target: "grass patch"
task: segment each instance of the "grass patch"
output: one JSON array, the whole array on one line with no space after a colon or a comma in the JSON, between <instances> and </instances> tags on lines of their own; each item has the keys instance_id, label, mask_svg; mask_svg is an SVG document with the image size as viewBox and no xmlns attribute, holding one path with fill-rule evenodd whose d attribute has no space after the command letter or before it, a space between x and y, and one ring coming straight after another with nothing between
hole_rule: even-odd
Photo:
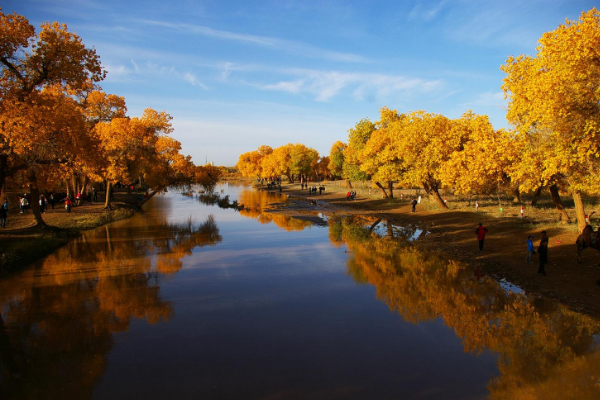
<instances>
[{"instance_id":1,"label":"grass patch","mask_svg":"<svg viewBox=\"0 0 600 400\"><path fill-rule=\"evenodd\" d=\"M65 245L72 239L77 236L76 232L59 232L47 233L24 237L16 237L4 240L2 243L3 247L0 253L0 276L4 276L17 271L53 252Z\"/></svg>"},{"instance_id":2,"label":"grass patch","mask_svg":"<svg viewBox=\"0 0 600 400\"><path fill-rule=\"evenodd\" d=\"M121 208L113 210L97 213L73 213L70 218L65 218L58 221L54 222L52 226L62 229L83 230L92 229L105 224L130 217L135 211L134 209L126 208Z\"/></svg>"},{"instance_id":3,"label":"grass patch","mask_svg":"<svg viewBox=\"0 0 600 400\"><path fill-rule=\"evenodd\" d=\"M51 224L41 229L35 228L19 231L0 238L0 276L5 276L20 271L28 265L52 253L79 235L81 231L96 228L105 224L130 217L137 210L127 207L121 207L110 211L94 212L75 212L62 214L61 218L53 219Z\"/></svg>"}]
</instances>

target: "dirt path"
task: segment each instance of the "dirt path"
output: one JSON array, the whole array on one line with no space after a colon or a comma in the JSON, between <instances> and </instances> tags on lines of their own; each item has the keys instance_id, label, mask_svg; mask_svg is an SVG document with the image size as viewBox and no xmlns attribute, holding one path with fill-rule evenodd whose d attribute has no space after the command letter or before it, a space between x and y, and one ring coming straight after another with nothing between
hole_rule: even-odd
<instances>
[{"instance_id":1,"label":"dirt path","mask_svg":"<svg viewBox=\"0 0 600 400\"><path fill-rule=\"evenodd\" d=\"M395 224L414 224L427 230L429 234L418 241L424 247L440 250L450 258L468 263L471 268L481 268L483 272L508 281L520 287L528 294L556 299L574 310L600 317L600 287L596 282L600 277L600 252L589 249L582 252L582 263L578 265L575 243L577 234L572 227L566 227L555 224L546 225L530 220L526 221L513 215L498 217L491 213L462 211L440 211L426 210L418 204L416 213L412 213L408 198L403 201L392 201L358 196L356 201L348 201L345 197L346 189L329 187L324 194L310 195L298 185L288 185L283 188L284 193L293 196L315 199L314 211L331 212L333 208L338 215L371 215L386 219ZM546 230L550 239L548 263L546 267L547 276L538 274L538 258L534 255L532 264L525 263L527 235L535 235L534 243L537 250L541 230ZM480 221L490 230L485 239L484 251L479 253L475 230ZM288 210L276 211L294 215L310 213L310 211Z\"/></svg>"}]
</instances>

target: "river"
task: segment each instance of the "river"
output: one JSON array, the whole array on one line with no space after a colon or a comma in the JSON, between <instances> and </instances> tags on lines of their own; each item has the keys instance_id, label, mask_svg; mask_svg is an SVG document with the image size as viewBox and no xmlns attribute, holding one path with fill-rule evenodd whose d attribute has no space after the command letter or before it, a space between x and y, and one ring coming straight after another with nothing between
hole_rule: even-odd
<instances>
[{"instance_id":1,"label":"river","mask_svg":"<svg viewBox=\"0 0 600 400\"><path fill-rule=\"evenodd\" d=\"M531 297L504 282L499 283L459 263L419 248L418 236L428 234L415 227L396 227L379 220L359 218L347 219L314 215L301 219L263 212L270 204L284 202L286 197L238 185L222 184L213 198L169 193L151 200L144 211L128 219L95 229L13 277L0 281L0 399L509 399L600 398L599 321Z\"/></svg>"}]
</instances>

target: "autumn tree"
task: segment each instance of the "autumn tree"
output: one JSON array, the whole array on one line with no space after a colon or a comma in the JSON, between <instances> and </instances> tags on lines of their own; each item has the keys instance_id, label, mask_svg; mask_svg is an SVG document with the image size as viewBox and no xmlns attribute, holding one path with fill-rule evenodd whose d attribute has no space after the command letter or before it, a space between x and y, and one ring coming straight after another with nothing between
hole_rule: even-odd
<instances>
[{"instance_id":1,"label":"autumn tree","mask_svg":"<svg viewBox=\"0 0 600 400\"><path fill-rule=\"evenodd\" d=\"M540 39L536 57L526 56L510 57L501 68L506 74L502 88L509 101L507 119L517 128L519 135L536 138L532 140L548 143L539 173L541 182L561 181L572 194L574 200L579 230L586 226L582 195L598 193L597 179L600 163L600 91L600 12L594 8L587 12L583 12L578 21L567 21L555 30L544 34Z\"/></svg>"},{"instance_id":2,"label":"autumn tree","mask_svg":"<svg viewBox=\"0 0 600 400\"><path fill-rule=\"evenodd\" d=\"M54 85L49 85L41 90L29 94L26 101L3 103L3 111L0 115L0 123L3 128L2 132L5 138L10 138L10 150L7 159L10 163L5 170L13 178L18 172L23 175L32 197L32 210L37 225L44 225L37 200L39 196L41 182L56 179L62 175L70 175L74 168L90 164L94 157L97 144L87 133L84 119L78 104L72 97L66 96L61 87Z\"/></svg>"},{"instance_id":3,"label":"autumn tree","mask_svg":"<svg viewBox=\"0 0 600 400\"><path fill-rule=\"evenodd\" d=\"M348 145L340 141L336 141L332 146L330 151L328 168L331 174L335 177L343 177L343 169L345 161L344 155L344 151Z\"/></svg>"},{"instance_id":4,"label":"autumn tree","mask_svg":"<svg viewBox=\"0 0 600 400\"><path fill-rule=\"evenodd\" d=\"M258 150L253 151L244 153L239 156L237 165L236 166L239 172L245 177L250 177L259 178L264 177L262 166L262 162L264 158L273 152L273 149L269 146L263 145L258 148Z\"/></svg>"},{"instance_id":5,"label":"autumn tree","mask_svg":"<svg viewBox=\"0 0 600 400\"><path fill-rule=\"evenodd\" d=\"M291 146L290 152L289 167L291 174L300 176L301 183L307 181L307 177L312 174L316 174L316 169L319 159L319 155L317 151L302 144L297 143L297 144Z\"/></svg>"},{"instance_id":6,"label":"autumn tree","mask_svg":"<svg viewBox=\"0 0 600 400\"><path fill-rule=\"evenodd\" d=\"M196 166L194 171L193 182L203 187L205 191L209 192L209 193L213 192L216 186L220 180L223 175L223 169L212 165L205 165L203 166Z\"/></svg>"},{"instance_id":7,"label":"autumn tree","mask_svg":"<svg viewBox=\"0 0 600 400\"><path fill-rule=\"evenodd\" d=\"M407 166L403 162L402 155L396 150L396 141L390 135L389 125L393 124L403 118L396 110L391 110L384 106L380 111L380 120L375 123L375 129L370 136L363 148L358 154L358 158L360 162L360 170L364 172L371 177L376 186L382 190L384 197L394 198L393 190L394 183L399 181L407 170Z\"/></svg>"},{"instance_id":8,"label":"autumn tree","mask_svg":"<svg viewBox=\"0 0 600 400\"><path fill-rule=\"evenodd\" d=\"M170 121L172 117L165 112L158 112L152 109L146 109L142 117L126 118L115 118L107 122L100 122L96 127L95 131L104 155L109 161L109 165L105 172L105 178L107 182L105 208L110 208L111 194L113 184L119 182L131 182L138 176L144 174L153 176L156 180L155 191L159 191L168 185L172 177L167 167L171 161L174 161L180 147L179 143L175 141L167 141L161 138L171 133L172 129Z\"/></svg>"},{"instance_id":9,"label":"autumn tree","mask_svg":"<svg viewBox=\"0 0 600 400\"><path fill-rule=\"evenodd\" d=\"M369 177L360 167L360 154L363 149L376 128L374 124L369 119L363 119L357 123L354 128L349 129L348 134L348 144L343 151L344 162L343 169L343 175L347 182L348 187L352 188L351 181L355 180L366 181Z\"/></svg>"},{"instance_id":10,"label":"autumn tree","mask_svg":"<svg viewBox=\"0 0 600 400\"><path fill-rule=\"evenodd\" d=\"M40 34L36 35L34 27L22 16L15 14L5 14L0 11L0 113L2 117L0 124L0 188L4 185L5 180L30 163L23 163L21 156L29 150L13 147L13 140L22 133L13 127L26 125L24 112L13 114L16 110L31 109L39 104L35 100L46 87L52 86L54 92L59 88L72 91L82 89L91 82L95 83L104 79L105 74L100 65L100 60L95 50L86 48L78 36L68 31L66 26L56 22L42 24ZM48 141L52 147L52 139L40 133L35 139L37 145ZM43 110L49 112L57 112L58 106Z\"/></svg>"},{"instance_id":11,"label":"autumn tree","mask_svg":"<svg viewBox=\"0 0 600 400\"><path fill-rule=\"evenodd\" d=\"M389 134L394 145L394 149L398 157L402 159L402 166L406 169L401 176L400 182L407 185L423 187L427 194L442 208L448 208L438 191L442 188L442 167L450 158L452 153L461 149L466 139L465 133L460 130L454 130L452 121L443 115L428 113L424 111L416 111L404 114L404 117L388 125Z\"/></svg>"},{"instance_id":12,"label":"autumn tree","mask_svg":"<svg viewBox=\"0 0 600 400\"><path fill-rule=\"evenodd\" d=\"M319 179L321 178L326 179L330 179L331 175L329 168L330 163L330 159L329 156L324 156L319 158L316 166L315 169L316 174Z\"/></svg>"},{"instance_id":13,"label":"autumn tree","mask_svg":"<svg viewBox=\"0 0 600 400\"><path fill-rule=\"evenodd\" d=\"M462 138L461 144L455 151L451 152L447 160L441 167L439 173L440 179L443 185L454 188L456 194L488 194L495 193L499 194L505 188L515 184L511 179L510 173L512 167L519 159L521 147L515 140L512 132L504 130L495 130L486 115L477 115L469 111L459 118L451 121L453 136Z\"/></svg>"},{"instance_id":14,"label":"autumn tree","mask_svg":"<svg viewBox=\"0 0 600 400\"><path fill-rule=\"evenodd\" d=\"M287 177L289 182L293 182L291 166L292 156L292 152L294 145L290 143L276 148L269 154L264 157L261 162L262 173L262 177L267 178L274 177L278 177L283 175Z\"/></svg>"}]
</instances>

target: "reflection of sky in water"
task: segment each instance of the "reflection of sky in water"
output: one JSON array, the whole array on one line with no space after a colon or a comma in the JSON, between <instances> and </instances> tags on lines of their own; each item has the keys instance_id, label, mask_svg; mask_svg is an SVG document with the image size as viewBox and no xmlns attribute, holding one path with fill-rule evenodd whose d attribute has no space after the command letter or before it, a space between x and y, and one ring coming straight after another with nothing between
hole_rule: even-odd
<instances>
[{"instance_id":1,"label":"reflection of sky in water","mask_svg":"<svg viewBox=\"0 0 600 400\"><path fill-rule=\"evenodd\" d=\"M526 293L523 289L516 285L511 283L511 282L506 281L506 279L502 278L499 282L500 286L504 289L506 293L511 293L520 294L522 295Z\"/></svg>"},{"instance_id":2,"label":"reflection of sky in water","mask_svg":"<svg viewBox=\"0 0 600 400\"><path fill-rule=\"evenodd\" d=\"M300 231L286 232L273 223L259 224L254 218L245 218L233 210L202 206L192 198L169 195L173 206L183 220L189 215L201 221L209 214L213 214L223 240L216 246L196 248L190 256L185 257L183 269L161 285L161 295L175 305L175 316L167 323L148 327L141 322L133 325L129 332L117 336L118 347L110 355L111 363L97 392L99 398L140 394L151 398L178 397L194 392L190 385L204 388L199 393L217 398L257 398L259 394L303 398L335 398L337 393L349 393L348 398L397 398L399 392L415 397L421 394L445 395L449 398L465 398L465 393L478 397L485 396L488 378L497 373L494 357L484 354L478 357L464 353L460 340L439 320L415 325L405 322L376 299L374 286L357 284L346 274L347 248L330 246L328 230L315 226ZM144 389L133 385L127 377L134 368L143 379ZM227 187L223 192L235 200L237 188Z\"/></svg>"},{"instance_id":3,"label":"reflection of sky in water","mask_svg":"<svg viewBox=\"0 0 600 400\"><path fill-rule=\"evenodd\" d=\"M130 399L265 398L355 399L442 398L447 399L486 398L490 379L500 374L497 364L498 356L485 350L478 355L465 351L463 342L441 317L434 315L428 320L412 324L390 310L379 290L390 290L388 299L394 299L394 285L359 285L352 279L349 267L358 254L344 246L330 244L328 228L307 225L303 230L284 230L286 219L268 220L255 213L202 205L196 198L169 193L152 200L143 213L88 233L70 251L76 265L68 271L69 281L50 280L42 284L40 274L52 274L51 266L38 267L11 282L0 288L22 294L29 291L26 285L38 279L39 291L60 289L59 285L74 287L82 276L81 288L91 288L109 279L102 276L102 261L77 263L76 257L89 257L109 247L102 242L104 232L110 233L112 248L105 258L118 253L123 257L109 266L115 270L109 276L116 282L108 293L89 292L95 297L85 300L91 304L105 304L114 297L123 320L130 306L134 317L126 326L102 336L115 344L104 356L107 361L92 398ZM214 218L218 240L183 248L173 271L134 269L140 266L160 265L161 256L158 245L175 250L176 244L162 240L176 234L169 226L201 226ZM167 317L160 323L150 324L144 302L150 295ZM280 197L249 190L243 197L260 205L281 201ZM393 226L392 233L414 240L424 233L420 228ZM224 184L222 194L238 200L242 186ZM152 276L148 283L135 279L136 286L127 286L130 277ZM385 220L374 228L382 236L389 235ZM501 281L505 292L520 293L520 288ZM106 348L106 342L96 345L91 341L81 349ZM126 303L123 292L136 300L135 304ZM184 239L195 238L183 229L181 235ZM384 262L381 271L396 271ZM65 388L77 382L55 382ZM386 278L393 282L399 275L389 274ZM47 312L60 314L62 310L54 309ZM88 276L79 270L90 268ZM101 324L93 329L103 332ZM470 286L475 292L482 286ZM3 314L9 311L4 303ZM90 313L94 307L84 307Z\"/></svg>"},{"instance_id":4,"label":"reflection of sky in water","mask_svg":"<svg viewBox=\"0 0 600 400\"><path fill-rule=\"evenodd\" d=\"M388 222L382 221L373 229L373 232L379 236L385 236L389 235L389 229L391 226L393 236L396 237L404 237L411 242L417 240L423 233L423 229L419 228L415 226L404 226L394 225L388 226ZM425 236L427 233L425 231Z\"/></svg>"}]
</instances>

